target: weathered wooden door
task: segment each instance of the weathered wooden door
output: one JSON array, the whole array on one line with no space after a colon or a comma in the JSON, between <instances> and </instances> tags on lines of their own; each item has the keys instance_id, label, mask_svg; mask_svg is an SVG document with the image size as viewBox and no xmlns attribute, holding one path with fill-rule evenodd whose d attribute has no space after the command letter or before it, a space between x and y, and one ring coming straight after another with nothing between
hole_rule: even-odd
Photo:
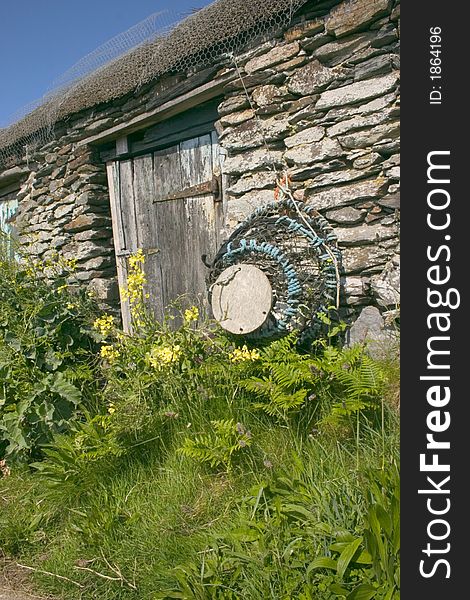
<instances>
[{"instance_id":1,"label":"weathered wooden door","mask_svg":"<svg viewBox=\"0 0 470 600\"><path fill-rule=\"evenodd\" d=\"M201 306L206 306L206 278L207 268L202 260L205 254L210 260L217 250L221 203L219 149L216 132L214 131L139 156L108 162L107 166L119 287L126 285L129 255L141 247L145 256L146 291L149 296L148 303L160 321L170 305L180 298L182 306L197 303ZM124 327L128 330L130 321L128 302L121 302Z\"/></svg>"}]
</instances>

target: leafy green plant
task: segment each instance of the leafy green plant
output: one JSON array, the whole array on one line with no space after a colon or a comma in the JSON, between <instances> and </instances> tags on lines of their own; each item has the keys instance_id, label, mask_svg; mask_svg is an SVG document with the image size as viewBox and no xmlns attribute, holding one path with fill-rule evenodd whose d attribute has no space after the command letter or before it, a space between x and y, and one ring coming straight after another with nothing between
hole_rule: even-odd
<instances>
[{"instance_id":1,"label":"leafy green plant","mask_svg":"<svg viewBox=\"0 0 470 600\"><path fill-rule=\"evenodd\" d=\"M349 600L398 600L399 580L396 573L399 568L394 547L384 544L380 559L394 563L394 577L391 585L383 571L377 571L374 567L377 555L369 544L369 515L378 508L366 493L357 489L353 492L350 480L336 483L325 479L317 490L311 475L307 473L300 457L296 457L296 466L286 473L256 487L241 504L239 517L232 527L213 537L198 561L190 561L173 569L174 586L156 596L160 598L183 598L187 599L224 598L232 600L239 598L296 598L322 600L345 597ZM369 471L364 475L363 489L374 488L385 480L391 483L395 476L393 468L384 472ZM338 509L343 496L354 493L346 502L345 514L356 508L356 519L347 518L354 534L343 528L347 521L340 517ZM388 494L383 510L387 509L390 500L396 493L394 488ZM388 534L381 531L377 534L382 542ZM333 468L329 467L328 472L331 476Z\"/></svg>"},{"instance_id":2,"label":"leafy green plant","mask_svg":"<svg viewBox=\"0 0 470 600\"><path fill-rule=\"evenodd\" d=\"M370 361L361 347L349 349L333 345L343 326L328 322L330 336L308 349L300 347L295 334L255 347L224 336L193 307L159 324L144 309L145 285L140 274L128 289L132 302L134 335L125 334L111 314L97 315L92 301L59 281L48 286L21 267L9 267L14 282L7 290L1 287L0 314L8 326L0 325L1 384L0 421L4 427L17 426L28 447L10 450L0 482L0 546L39 570L35 574L45 592L73 599L175 598L332 600L356 593L357 599L398 600L399 577L397 479L391 471L396 454L398 434L394 403L383 401L383 389L393 397L397 368ZM360 420L361 430L355 449L341 434L343 425L348 435ZM4 436L2 452L16 433L12 428ZM20 457L35 460L31 469L14 460ZM144 263L142 252L134 259L139 271ZM13 413L25 405L20 419Z\"/></svg>"},{"instance_id":3,"label":"leafy green plant","mask_svg":"<svg viewBox=\"0 0 470 600\"><path fill-rule=\"evenodd\" d=\"M98 415L83 422L76 422L72 424L68 433L54 436L51 443L43 446L43 460L29 465L36 470L37 476L44 482L43 496L58 501L76 503L83 493L87 493L94 482L93 472L99 463L103 468L103 460L121 456L123 449L117 441L109 425L110 415Z\"/></svg>"},{"instance_id":4,"label":"leafy green plant","mask_svg":"<svg viewBox=\"0 0 470 600\"><path fill-rule=\"evenodd\" d=\"M227 470L231 470L234 456L251 444L252 438L252 434L240 423L235 423L233 419L228 420L215 420L211 421L212 431L206 434L197 435L193 438L186 438L183 445L177 450L185 456L203 463L208 463L213 468L223 467Z\"/></svg>"},{"instance_id":5,"label":"leafy green plant","mask_svg":"<svg viewBox=\"0 0 470 600\"><path fill-rule=\"evenodd\" d=\"M392 464L387 470L376 470L368 473L368 506L364 521L362 535L356 536L348 532L336 533L336 542L329 547L332 556L319 556L308 566L307 574L319 568L334 571L335 580L330 586L330 590L348 600L399 600L400 580L400 515L399 474L396 465Z\"/></svg>"},{"instance_id":6,"label":"leafy green plant","mask_svg":"<svg viewBox=\"0 0 470 600\"><path fill-rule=\"evenodd\" d=\"M270 415L285 418L291 414L295 414L311 405L318 406L323 413L322 424L340 424L368 410L378 410L385 383L385 374L382 364L366 354L362 346L345 348L319 343L315 353L301 353L297 347L297 336L292 334L270 344L261 350L257 368L259 375L250 375L240 385L258 398L253 407L259 409Z\"/></svg>"},{"instance_id":7,"label":"leafy green plant","mask_svg":"<svg viewBox=\"0 0 470 600\"><path fill-rule=\"evenodd\" d=\"M331 412L324 420L331 422L339 422L343 419L368 409L379 409L385 382L383 367L380 362L376 361L366 354L359 345L353 348L341 351L331 347L326 350L321 362L321 366L330 376L333 381L331 388L341 399L332 403Z\"/></svg>"},{"instance_id":8,"label":"leafy green plant","mask_svg":"<svg viewBox=\"0 0 470 600\"><path fill-rule=\"evenodd\" d=\"M365 519L365 527L364 532L365 546L372 559L372 568L375 579L379 582L381 587L379 591L383 596L384 600L398 599L400 586L400 486L399 471L396 464L392 464L389 469L376 471L371 479L371 484L368 491L369 507Z\"/></svg>"},{"instance_id":9,"label":"leafy green plant","mask_svg":"<svg viewBox=\"0 0 470 600\"><path fill-rule=\"evenodd\" d=\"M90 316L96 311L93 301L82 292L74 291L66 282L64 277L53 280L47 280L43 269L38 277L37 264L34 269L29 263L20 264L8 259L1 259L0 265L0 455L7 455L11 459L24 458L38 454L40 445L49 441L54 433L65 431L70 423L80 415L80 407L94 400L97 387L96 337L89 323Z\"/></svg>"},{"instance_id":10,"label":"leafy green plant","mask_svg":"<svg viewBox=\"0 0 470 600\"><path fill-rule=\"evenodd\" d=\"M295 333L275 341L263 348L260 352L260 359L257 369L260 375L248 377L241 383L242 387L254 394L258 400L253 407L259 409L271 416L284 417L290 412L298 410L305 404L309 393L313 392L313 376L310 367L310 356L299 353L296 347L297 337Z\"/></svg>"}]
</instances>

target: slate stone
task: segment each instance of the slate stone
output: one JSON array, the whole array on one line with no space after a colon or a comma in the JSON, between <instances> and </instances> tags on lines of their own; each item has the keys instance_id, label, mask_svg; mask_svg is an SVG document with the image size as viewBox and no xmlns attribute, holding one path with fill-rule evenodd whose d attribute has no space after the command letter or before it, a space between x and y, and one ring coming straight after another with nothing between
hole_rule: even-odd
<instances>
[{"instance_id":1,"label":"slate stone","mask_svg":"<svg viewBox=\"0 0 470 600\"><path fill-rule=\"evenodd\" d=\"M342 251L342 258L341 265L345 274L360 273L365 271L376 270L380 265L384 265L387 261L390 255L389 252L377 244L367 246L346 247Z\"/></svg>"},{"instance_id":2,"label":"slate stone","mask_svg":"<svg viewBox=\"0 0 470 600\"><path fill-rule=\"evenodd\" d=\"M334 159L335 160L318 162L304 167L292 168L289 171L292 182L308 182L304 185L312 186L313 177L316 182L318 175L342 170L346 167L346 163L344 160Z\"/></svg>"},{"instance_id":3,"label":"slate stone","mask_svg":"<svg viewBox=\"0 0 470 600\"><path fill-rule=\"evenodd\" d=\"M272 85L265 85L254 89L252 93L252 100L260 107L265 107L269 106L274 102L284 97L287 93L287 89L284 87L279 88L278 86Z\"/></svg>"},{"instance_id":4,"label":"slate stone","mask_svg":"<svg viewBox=\"0 0 470 600\"><path fill-rule=\"evenodd\" d=\"M398 80L398 73L392 73L381 77L375 78L362 82L358 82L332 90L328 90L322 93L316 105L316 110L325 110L331 108L348 104L353 104L379 97L390 92L396 87Z\"/></svg>"},{"instance_id":5,"label":"slate stone","mask_svg":"<svg viewBox=\"0 0 470 600\"><path fill-rule=\"evenodd\" d=\"M389 354L394 347L397 341L397 336L394 329L386 326L385 321L378 308L371 306L366 306L362 310L359 316L347 333L347 345L351 347L358 344L365 344L367 353L372 357L376 359L383 358Z\"/></svg>"},{"instance_id":6,"label":"slate stone","mask_svg":"<svg viewBox=\"0 0 470 600\"><path fill-rule=\"evenodd\" d=\"M353 131L366 128L367 127L371 127L390 121L390 110L383 110L381 111L372 113L368 115L359 115L349 119L343 120L328 128L327 132L330 137L334 137L340 135Z\"/></svg>"},{"instance_id":7,"label":"slate stone","mask_svg":"<svg viewBox=\"0 0 470 600\"><path fill-rule=\"evenodd\" d=\"M302 49L310 53L311 53L318 49L318 48L331 41L334 40L334 37L324 32L318 34L311 38L307 38L306 40L301 40L300 45Z\"/></svg>"},{"instance_id":8,"label":"slate stone","mask_svg":"<svg viewBox=\"0 0 470 600\"><path fill-rule=\"evenodd\" d=\"M320 188L328 186L335 186L344 183L355 181L360 179L364 179L369 176L380 172L380 165L374 165L367 170L347 169L343 169L329 173L322 174L315 177L308 187L309 194ZM384 183L387 180L383 179Z\"/></svg>"},{"instance_id":9,"label":"slate stone","mask_svg":"<svg viewBox=\"0 0 470 600\"><path fill-rule=\"evenodd\" d=\"M364 27L372 22L388 13L391 4L390 0L351 0L348 2L343 2L331 11L330 15L326 18L325 27L327 33L340 37L356 31Z\"/></svg>"},{"instance_id":10,"label":"slate stone","mask_svg":"<svg viewBox=\"0 0 470 600\"><path fill-rule=\"evenodd\" d=\"M353 207L346 207L333 210L329 211L325 214L328 220L336 223L348 225L353 225L358 223L364 220L365 211L357 209Z\"/></svg>"},{"instance_id":11,"label":"slate stone","mask_svg":"<svg viewBox=\"0 0 470 600\"><path fill-rule=\"evenodd\" d=\"M308 202L318 210L329 209L356 203L369 198L377 198L387 190L387 180L380 178L375 179L369 179L341 186L336 186L326 190L313 191L307 187L306 196Z\"/></svg>"},{"instance_id":12,"label":"slate stone","mask_svg":"<svg viewBox=\"0 0 470 600\"><path fill-rule=\"evenodd\" d=\"M64 230L71 232L77 232L96 227L110 226L111 222L109 217L98 216L83 214L73 219L69 222L64 225Z\"/></svg>"},{"instance_id":13,"label":"slate stone","mask_svg":"<svg viewBox=\"0 0 470 600\"><path fill-rule=\"evenodd\" d=\"M228 115L232 113L249 107L249 103L245 95L239 95L230 97L219 104L218 108L218 112L220 116Z\"/></svg>"},{"instance_id":14,"label":"slate stone","mask_svg":"<svg viewBox=\"0 0 470 600\"><path fill-rule=\"evenodd\" d=\"M391 44L397 41L398 37L398 33L396 28L394 24L387 24L378 31L371 43L371 46L375 48L380 48L387 45Z\"/></svg>"},{"instance_id":15,"label":"slate stone","mask_svg":"<svg viewBox=\"0 0 470 600\"><path fill-rule=\"evenodd\" d=\"M346 299L346 304L351 306L368 302L367 295L368 297L369 282L368 278L357 276L348 276L346 277L341 277L341 288L342 296Z\"/></svg>"},{"instance_id":16,"label":"slate stone","mask_svg":"<svg viewBox=\"0 0 470 600\"><path fill-rule=\"evenodd\" d=\"M375 152L369 152L353 160L353 168L358 169L365 169L375 164L379 163L383 161L383 157L379 154Z\"/></svg>"},{"instance_id":17,"label":"slate stone","mask_svg":"<svg viewBox=\"0 0 470 600\"><path fill-rule=\"evenodd\" d=\"M316 162L324 161L342 156L344 153L339 143L334 139L324 138L324 139L315 144L306 144L293 147L286 151L284 158L288 164L303 165L309 165Z\"/></svg>"},{"instance_id":18,"label":"slate stone","mask_svg":"<svg viewBox=\"0 0 470 600\"><path fill-rule=\"evenodd\" d=\"M339 137L339 140L343 148L352 149L375 147L376 144L387 142L399 139L400 131L400 125L399 120L382 124L367 130L360 131L353 134Z\"/></svg>"},{"instance_id":19,"label":"slate stone","mask_svg":"<svg viewBox=\"0 0 470 600\"><path fill-rule=\"evenodd\" d=\"M66 205L59 206L54 212L54 218L57 219L69 214L74 210L74 205L72 204L64 204Z\"/></svg>"},{"instance_id":20,"label":"slate stone","mask_svg":"<svg viewBox=\"0 0 470 600\"><path fill-rule=\"evenodd\" d=\"M271 172L254 172L256 173L244 176L239 179L226 190L231 195L240 195L256 189L274 188L276 184L275 179L275 175Z\"/></svg>"},{"instance_id":21,"label":"slate stone","mask_svg":"<svg viewBox=\"0 0 470 600\"><path fill-rule=\"evenodd\" d=\"M392 60L390 55L386 54L375 57L357 65L356 64L354 77L355 81L359 81L388 73L392 70Z\"/></svg>"},{"instance_id":22,"label":"slate stone","mask_svg":"<svg viewBox=\"0 0 470 600\"><path fill-rule=\"evenodd\" d=\"M324 31L324 23L322 19L315 19L313 20L307 20L302 23L295 25L285 32L284 37L286 41L290 41L299 40L305 37L314 35L315 34Z\"/></svg>"},{"instance_id":23,"label":"slate stone","mask_svg":"<svg viewBox=\"0 0 470 600\"><path fill-rule=\"evenodd\" d=\"M272 66L285 61L297 55L300 49L299 43L295 41L281 46L277 46L263 55L254 58L248 61L245 66L245 71L249 74L272 67Z\"/></svg>"},{"instance_id":24,"label":"slate stone","mask_svg":"<svg viewBox=\"0 0 470 600\"><path fill-rule=\"evenodd\" d=\"M255 114L252 109L248 109L238 112L230 113L220 118L220 123L224 126L234 126L253 118L254 118Z\"/></svg>"},{"instance_id":25,"label":"slate stone","mask_svg":"<svg viewBox=\"0 0 470 600\"><path fill-rule=\"evenodd\" d=\"M268 167L273 163L277 166L282 166L282 152L277 150L272 150L269 152L264 148L259 148L233 156L226 159L223 164L223 172L230 175L233 174L243 174L249 171L253 171Z\"/></svg>"},{"instance_id":26,"label":"slate stone","mask_svg":"<svg viewBox=\"0 0 470 600\"><path fill-rule=\"evenodd\" d=\"M372 244L377 243L384 239L396 237L396 232L391 228L383 226L379 224L374 225L362 224L363 225L352 227L338 227L334 230L338 238L338 242L340 246L354 246Z\"/></svg>"},{"instance_id":27,"label":"slate stone","mask_svg":"<svg viewBox=\"0 0 470 600\"><path fill-rule=\"evenodd\" d=\"M254 119L245 122L233 128L227 130L223 137L223 146L230 151L242 151L262 145L265 141L272 141L276 139L280 139L289 129L289 125L286 119L279 119L275 117L258 121Z\"/></svg>"},{"instance_id":28,"label":"slate stone","mask_svg":"<svg viewBox=\"0 0 470 600\"><path fill-rule=\"evenodd\" d=\"M400 193L396 193L392 194L389 194L385 196L378 200L378 204L383 207L393 209L395 210L400 209Z\"/></svg>"},{"instance_id":29,"label":"slate stone","mask_svg":"<svg viewBox=\"0 0 470 600\"><path fill-rule=\"evenodd\" d=\"M363 33L359 34L356 34L343 39L331 41L316 49L314 56L324 64L330 67L338 65L346 61L360 50L369 47L374 35L370 33Z\"/></svg>"},{"instance_id":30,"label":"slate stone","mask_svg":"<svg viewBox=\"0 0 470 600\"><path fill-rule=\"evenodd\" d=\"M97 119L99 120L94 121L83 129L85 133L86 131L87 137L111 127L114 123L114 118L106 117L108 118Z\"/></svg>"},{"instance_id":31,"label":"slate stone","mask_svg":"<svg viewBox=\"0 0 470 600\"><path fill-rule=\"evenodd\" d=\"M237 224L241 222L257 208L274 200L274 189L270 190L258 190L247 193L237 198L229 200L227 204L227 224L230 229L233 229Z\"/></svg>"},{"instance_id":32,"label":"slate stone","mask_svg":"<svg viewBox=\"0 0 470 600\"><path fill-rule=\"evenodd\" d=\"M111 303L119 299L119 290L117 282L113 279L94 278L90 283L88 287L88 290L93 293L95 297L99 300L104 302Z\"/></svg>"},{"instance_id":33,"label":"slate stone","mask_svg":"<svg viewBox=\"0 0 470 600\"><path fill-rule=\"evenodd\" d=\"M304 129L293 135L284 139L284 142L287 148L291 148L299 145L306 144L310 144L322 140L325 134L325 128L317 126L315 127L311 127Z\"/></svg>"},{"instance_id":34,"label":"slate stone","mask_svg":"<svg viewBox=\"0 0 470 600\"><path fill-rule=\"evenodd\" d=\"M395 308L400 305L400 256L396 256L391 260L389 261L380 275L374 275L371 279L371 288L378 304L388 308Z\"/></svg>"},{"instance_id":35,"label":"slate stone","mask_svg":"<svg viewBox=\"0 0 470 600\"><path fill-rule=\"evenodd\" d=\"M337 72L324 66L316 59L312 59L309 63L295 72L287 81L287 88L291 93L304 96L314 94L322 90L337 77Z\"/></svg>"},{"instance_id":36,"label":"slate stone","mask_svg":"<svg viewBox=\"0 0 470 600\"><path fill-rule=\"evenodd\" d=\"M305 53L301 55L297 56L288 61L276 65L275 69L279 72L289 75L291 71L300 67L304 65L311 60Z\"/></svg>"}]
</instances>

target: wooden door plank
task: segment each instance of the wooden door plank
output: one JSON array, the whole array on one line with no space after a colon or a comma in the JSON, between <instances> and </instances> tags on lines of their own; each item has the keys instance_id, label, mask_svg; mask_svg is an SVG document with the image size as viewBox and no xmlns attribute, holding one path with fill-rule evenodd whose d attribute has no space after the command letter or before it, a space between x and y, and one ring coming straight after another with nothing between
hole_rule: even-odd
<instances>
[{"instance_id":1,"label":"wooden door plank","mask_svg":"<svg viewBox=\"0 0 470 600\"><path fill-rule=\"evenodd\" d=\"M207 268L203 261L203 254L210 258L216 251L214 195L208 194L203 196L184 199L187 228L186 252L188 262L191 266L188 275L187 287L188 291L197 292L197 301L200 306L207 309L206 291L206 282ZM181 143L181 157L182 179L192 185L211 179L213 174L213 156L211 135L209 134Z\"/></svg>"},{"instance_id":2,"label":"wooden door plank","mask_svg":"<svg viewBox=\"0 0 470 600\"><path fill-rule=\"evenodd\" d=\"M154 207L154 215L156 226L156 236L157 244L161 251L157 256L161 274L161 303L157 308L163 313L171 303L185 292L185 281L187 277L187 265L185 248L186 242L186 225L184 217L184 205L179 201L171 201L167 202L155 202ZM165 197L182 189L179 149L179 145L154 153L154 166L156 191L155 196L157 200Z\"/></svg>"},{"instance_id":3,"label":"wooden door plank","mask_svg":"<svg viewBox=\"0 0 470 600\"><path fill-rule=\"evenodd\" d=\"M121 311L123 328L126 332L130 331L131 322L129 306L127 302L123 299L122 290L125 287L127 279L127 266L125 257L121 253L125 248L122 223L120 201L119 166L117 162L108 162L106 165L110 202L112 221L113 236L116 259L116 264L121 305Z\"/></svg>"},{"instance_id":4,"label":"wooden door plank","mask_svg":"<svg viewBox=\"0 0 470 600\"><path fill-rule=\"evenodd\" d=\"M154 203L154 199L156 195L154 171L154 161L153 154L148 154L134 159L134 201L136 214L137 240L138 246L144 250L145 258L145 271L147 282L144 290L148 296L148 305L159 321L163 319L163 310L161 293L162 285L161 258L157 235L157 226Z\"/></svg>"},{"instance_id":5,"label":"wooden door plank","mask_svg":"<svg viewBox=\"0 0 470 600\"><path fill-rule=\"evenodd\" d=\"M133 190L136 225L136 232L137 246L140 248L150 248L152 243L151 236L152 231L151 222L152 205L155 194L155 183L153 175L153 158L152 153L134 158L133 165Z\"/></svg>"},{"instance_id":6,"label":"wooden door plank","mask_svg":"<svg viewBox=\"0 0 470 600\"><path fill-rule=\"evenodd\" d=\"M138 249L137 236L137 227L135 206L134 197L133 159L128 159L119 162L120 188L120 200L121 218L125 248L128 253L133 253Z\"/></svg>"}]
</instances>

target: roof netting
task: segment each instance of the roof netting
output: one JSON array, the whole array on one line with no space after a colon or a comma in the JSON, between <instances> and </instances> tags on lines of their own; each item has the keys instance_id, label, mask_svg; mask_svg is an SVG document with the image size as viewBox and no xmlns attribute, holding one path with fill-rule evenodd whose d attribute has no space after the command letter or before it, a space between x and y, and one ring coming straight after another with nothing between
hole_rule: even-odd
<instances>
[{"instance_id":1,"label":"roof netting","mask_svg":"<svg viewBox=\"0 0 470 600\"><path fill-rule=\"evenodd\" d=\"M310 0L218 0L179 21L165 13L155 13L142 22L116 37L85 57L58 79L53 89L37 102L28 106L16 121L6 128L0 130L0 167L12 161L13 157L22 156L30 149L45 144L54 138L54 125L69 116L94 106L120 98L167 73L175 72L186 73L237 54L258 38L288 26L295 12Z\"/></svg>"}]
</instances>

